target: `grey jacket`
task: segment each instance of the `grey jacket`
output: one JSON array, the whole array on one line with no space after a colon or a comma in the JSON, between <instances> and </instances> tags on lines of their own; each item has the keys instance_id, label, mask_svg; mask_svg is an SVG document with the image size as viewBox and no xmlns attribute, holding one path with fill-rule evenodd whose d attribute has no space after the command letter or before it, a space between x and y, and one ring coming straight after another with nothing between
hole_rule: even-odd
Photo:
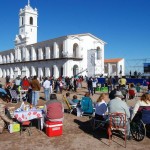
<instances>
[{"instance_id":1,"label":"grey jacket","mask_svg":"<svg viewBox=\"0 0 150 150\"><path fill-rule=\"evenodd\" d=\"M116 112L121 113L125 113L128 119L129 117L130 119L130 113L128 105L127 106L126 102L122 101L119 97L115 97L115 99L113 99L108 103L108 107L109 113L115 113Z\"/></svg>"}]
</instances>

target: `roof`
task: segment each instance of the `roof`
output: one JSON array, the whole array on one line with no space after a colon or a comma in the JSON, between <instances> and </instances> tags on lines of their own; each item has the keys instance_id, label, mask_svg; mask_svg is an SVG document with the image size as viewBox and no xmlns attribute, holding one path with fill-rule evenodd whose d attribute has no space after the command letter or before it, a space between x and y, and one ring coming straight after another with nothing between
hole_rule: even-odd
<instances>
[{"instance_id":1,"label":"roof","mask_svg":"<svg viewBox=\"0 0 150 150\"><path fill-rule=\"evenodd\" d=\"M116 63L122 60L124 58L114 58L112 59L106 59L105 58L104 63Z\"/></svg>"}]
</instances>

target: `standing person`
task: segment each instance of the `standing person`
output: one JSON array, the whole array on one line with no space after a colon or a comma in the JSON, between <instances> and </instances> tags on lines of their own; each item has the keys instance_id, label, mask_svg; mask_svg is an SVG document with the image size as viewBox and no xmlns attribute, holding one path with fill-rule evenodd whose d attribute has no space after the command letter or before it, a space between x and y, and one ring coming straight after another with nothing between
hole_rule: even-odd
<instances>
[{"instance_id":1,"label":"standing person","mask_svg":"<svg viewBox=\"0 0 150 150\"><path fill-rule=\"evenodd\" d=\"M50 100L50 84L51 84L47 77L46 77L44 82L43 85L44 90L45 98L46 101Z\"/></svg>"},{"instance_id":2,"label":"standing person","mask_svg":"<svg viewBox=\"0 0 150 150\"><path fill-rule=\"evenodd\" d=\"M74 90L76 93L77 87L77 81L74 77L73 85L74 83Z\"/></svg>"},{"instance_id":3,"label":"standing person","mask_svg":"<svg viewBox=\"0 0 150 150\"><path fill-rule=\"evenodd\" d=\"M40 84L38 80L37 81L37 76L34 76L33 80L31 81L32 93L32 105L35 106L38 104L39 94L40 88Z\"/></svg>"},{"instance_id":4,"label":"standing person","mask_svg":"<svg viewBox=\"0 0 150 150\"><path fill-rule=\"evenodd\" d=\"M26 76L25 76L22 81L22 87L24 90L28 90L30 86L30 83Z\"/></svg>"},{"instance_id":5,"label":"standing person","mask_svg":"<svg viewBox=\"0 0 150 150\"><path fill-rule=\"evenodd\" d=\"M21 85L21 80L19 76L18 76L15 81L15 84L17 88Z\"/></svg>"},{"instance_id":6,"label":"standing person","mask_svg":"<svg viewBox=\"0 0 150 150\"><path fill-rule=\"evenodd\" d=\"M93 81L91 76L88 81L88 88L89 94L90 92L93 96L93 87L92 83Z\"/></svg>"},{"instance_id":7,"label":"standing person","mask_svg":"<svg viewBox=\"0 0 150 150\"><path fill-rule=\"evenodd\" d=\"M61 94L63 90L63 83L61 78L59 84L60 82L59 86L60 92Z\"/></svg>"},{"instance_id":8,"label":"standing person","mask_svg":"<svg viewBox=\"0 0 150 150\"><path fill-rule=\"evenodd\" d=\"M94 91L94 95L95 93L98 81L97 78L94 78L92 84Z\"/></svg>"},{"instance_id":9,"label":"standing person","mask_svg":"<svg viewBox=\"0 0 150 150\"><path fill-rule=\"evenodd\" d=\"M124 86L122 85L126 86L127 81L124 75L119 81L119 85Z\"/></svg>"},{"instance_id":10,"label":"standing person","mask_svg":"<svg viewBox=\"0 0 150 150\"><path fill-rule=\"evenodd\" d=\"M112 89L112 83L113 85L112 77L110 76L107 81L108 91L108 93L110 93Z\"/></svg>"}]
</instances>

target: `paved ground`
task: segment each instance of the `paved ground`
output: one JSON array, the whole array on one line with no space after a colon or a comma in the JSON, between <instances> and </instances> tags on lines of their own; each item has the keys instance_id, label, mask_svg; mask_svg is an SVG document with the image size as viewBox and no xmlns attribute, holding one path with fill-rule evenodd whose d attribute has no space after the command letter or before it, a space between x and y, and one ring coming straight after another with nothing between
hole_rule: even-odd
<instances>
[{"instance_id":1,"label":"paved ground","mask_svg":"<svg viewBox=\"0 0 150 150\"><path fill-rule=\"evenodd\" d=\"M72 114L65 113L64 116L63 131L63 135L59 137L50 138L46 136L46 135L43 131L39 131L36 127L32 127L32 134L30 137L25 131L20 137L20 133L14 133L10 134L6 129L1 135L0 133L0 150L44 150L54 149L57 150L79 150L77 149L86 150L99 150L97 149L106 150L117 150L126 149L121 145L123 145L123 141L124 140L115 138L113 142L112 140L110 147L109 145L109 141L106 136L104 131L98 129L97 131L93 132L92 131L90 126L89 119L88 117L78 117ZM141 142L137 142L133 140L127 142L127 149L130 150L143 150L141 149L149 150L150 148L150 139L146 138ZM86 90L85 88L84 88L80 90L78 90L77 95L81 98ZM95 95L91 97L93 101L96 101L100 93L96 93ZM129 106L134 106L136 100L132 100L127 102ZM44 105L45 101L41 99L39 101L39 105ZM62 94L57 94L59 100L63 102L62 99ZM8 106L12 106L19 107L20 103L16 105L14 104L7 104ZM43 93L41 91L41 97L43 97ZM76 93L71 92L71 96ZM2 78L0 82L3 82ZM64 103L64 107L66 108L66 106ZM62 93L65 94L65 91Z\"/></svg>"}]
</instances>

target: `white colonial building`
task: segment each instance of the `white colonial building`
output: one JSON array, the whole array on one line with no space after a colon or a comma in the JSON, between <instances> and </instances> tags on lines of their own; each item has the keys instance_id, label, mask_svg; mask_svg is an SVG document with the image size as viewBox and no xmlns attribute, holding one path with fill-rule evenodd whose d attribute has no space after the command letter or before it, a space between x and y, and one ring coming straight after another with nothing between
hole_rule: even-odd
<instances>
[{"instance_id":1,"label":"white colonial building","mask_svg":"<svg viewBox=\"0 0 150 150\"><path fill-rule=\"evenodd\" d=\"M104 74L104 50L105 42L91 34L90 33L82 34L69 35L60 37L54 39L48 40L41 42L37 42L37 28L38 28L37 24L38 12L36 8L34 9L31 7L29 1L28 4L24 9L20 9L19 18L19 33L15 39L15 46L13 49L2 51L0 53L0 77L4 77L9 76L12 78L19 76L28 76L26 77L37 75L38 77L47 76L53 76L56 78L60 76L68 76L70 77L78 74L87 75L91 72L88 68L90 67L90 61L94 66L93 74ZM94 50L94 55L89 52Z\"/></svg>"},{"instance_id":2,"label":"white colonial building","mask_svg":"<svg viewBox=\"0 0 150 150\"><path fill-rule=\"evenodd\" d=\"M124 58L115 58L117 59L114 58L112 59L105 59L104 61L105 75L106 76L124 76L125 74L125 63Z\"/></svg>"}]
</instances>

